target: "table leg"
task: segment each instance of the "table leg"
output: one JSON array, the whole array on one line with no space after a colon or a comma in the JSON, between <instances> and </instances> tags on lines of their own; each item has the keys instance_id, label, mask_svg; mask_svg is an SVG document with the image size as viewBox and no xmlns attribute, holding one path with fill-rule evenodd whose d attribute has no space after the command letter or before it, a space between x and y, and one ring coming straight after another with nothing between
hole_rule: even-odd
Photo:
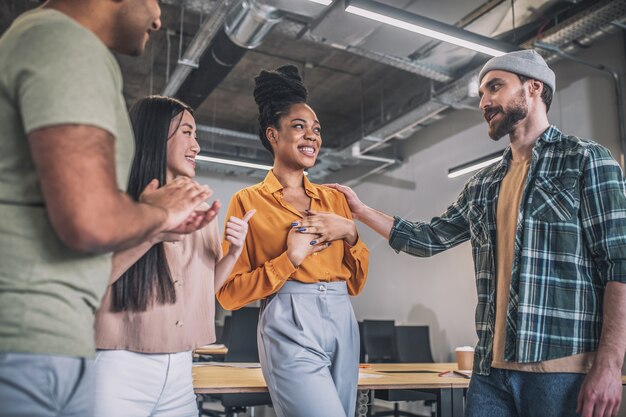
<instances>
[{"instance_id":1,"label":"table leg","mask_svg":"<svg viewBox=\"0 0 626 417\"><path fill-rule=\"evenodd\" d=\"M437 401L437 417L456 417L453 413L453 403L452 388L441 388L439 391Z\"/></svg>"},{"instance_id":2,"label":"table leg","mask_svg":"<svg viewBox=\"0 0 626 417\"><path fill-rule=\"evenodd\" d=\"M453 388L451 396L452 398L452 417L464 417L464 388Z\"/></svg>"},{"instance_id":3,"label":"table leg","mask_svg":"<svg viewBox=\"0 0 626 417\"><path fill-rule=\"evenodd\" d=\"M356 417L368 417L369 394L369 390L365 390L359 390L358 392L356 408Z\"/></svg>"}]
</instances>

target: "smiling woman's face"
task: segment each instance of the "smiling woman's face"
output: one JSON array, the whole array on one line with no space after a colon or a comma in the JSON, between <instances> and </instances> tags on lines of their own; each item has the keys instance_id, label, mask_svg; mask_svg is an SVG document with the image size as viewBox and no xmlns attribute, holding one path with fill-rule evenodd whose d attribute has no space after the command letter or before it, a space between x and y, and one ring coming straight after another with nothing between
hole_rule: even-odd
<instances>
[{"instance_id":1,"label":"smiling woman's face","mask_svg":"<svg viewBox=\"0 0 626 417\"><path fill-rule=\"evenodd\" d=\"M194 118L186 109L183 113L176 116L172 119L170 126L169 137L167 143L167 162L166 181L168 182L179 176L185 176L191 178L195 177L195 158L200 151L200 147L196 139L196 126Z\"/></svg>"},{"instance_id":2,"label":"smiling woman's face","mask_svg":"<svg viewBox=\"0 0 626 417\"><path fill-rule=\"evenodd\" d=\"M275 163L295 169L307 169L313 167L322 144L321 131L320 124L314 111L307 104L299 103L291 106L289 112L280 118L280 128L268 127L266 134L273 148Z\"/></svg>"}]
</instances>

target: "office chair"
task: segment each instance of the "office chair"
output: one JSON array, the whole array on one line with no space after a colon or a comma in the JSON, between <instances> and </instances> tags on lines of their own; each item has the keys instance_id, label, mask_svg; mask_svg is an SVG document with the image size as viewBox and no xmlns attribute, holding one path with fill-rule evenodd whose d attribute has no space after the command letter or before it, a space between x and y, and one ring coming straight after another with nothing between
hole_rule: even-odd
<instances>
[{"instance_id":1,"label":"office chair","mask_svg":"<svg viewBox=\"0 0 626 417\"><path fill-rule=\"evenodd\" d=\"M224 356L224 362L259 362L259 358L257 340L257 331L259 311L259 307L247 307L239 310L234 310L230 317L225 317L225 323L223 331L223 340L228 349L228 353ZM242 394L231 394L211 395L211 399L219 399L224 408L224 412L204 410L201 410L203 416L218 417L216 416L236 417L238 413L246 411L247 407L253 407L272 404L269 393L244 393ZM253 415L254 407L251 413Z\"/></svg>"},{"instance_id":2,"label":"office chair","mask_svg":"<svg viewBox=\"0 0 626 417\"><path fill-rule=\"evenodd\" d=\"M429 326L395 326L396 336L397 360L401 363L434 363L430 345L429 330Z\"/></svg>"},{"instance_id":3,"label":"office chair","mask_svg":"<svg viewBox=\"0 0 626 417\"><path fill-rule=\"evenodd\" d=\"M362 333L365 355L368 363L378 363L393 362L396 356L395 341L395 325L393 320L363 320Z\"/></svg>"},{"instance_id":4,"label":"office chair","mask_svg":"<svg viewBox=\"0 0 626 417\"><path fill-rule=\"evenodd\" d=\"M225 339L225 334L228 334L229 330L229 325L231 316L224 316L224 326L216 326L216 344L223 344L227 347L227 336ZM225 355L219 354L199 354L197 358L197 362L223 362Z\"/></svg>"},{"instance_id":5,"label":"office chair","mask_svg":"<svg viewBox=\"0 0 626 417\"><path fill-rule=\"evenodd\" d=\"M363 334L363 322L358 320L359 336L360 347L359 352L359 363L365 363L366 361L365 346Z\"/></svg>"},{"instance_id":6,"label":"office chair","mask_svg":"<svg viewBox=\"0 0 626 417\"><path fill-rule=\"evenodd\" d=\"M431 351L428 326L396 326L394 335L395 341L395 354L392 362L405 363L434 363ZM432 409L437 400L437 395L433 393L420 390L376 390L374 398L395 403L393 411L383 411L372 414L376 417L390 416L397 417L402 416L413 417L417 414L399 410L399 402L420 401L424 401L426 405L431 407L431 416L437 415Z\"/></svg>"}]
</instances>

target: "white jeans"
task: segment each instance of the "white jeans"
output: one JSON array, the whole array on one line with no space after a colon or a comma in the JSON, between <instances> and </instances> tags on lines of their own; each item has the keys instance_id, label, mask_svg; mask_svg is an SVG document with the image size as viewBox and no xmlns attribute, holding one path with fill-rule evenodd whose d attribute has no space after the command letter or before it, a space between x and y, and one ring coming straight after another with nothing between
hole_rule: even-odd
<instances>
[{"instance_id":1,"label":"white jeans","mask_svg":"<svg viewBox=\"0 0 626 417\"><path fill-rule=\"evenodd\" d=\"M95 362L95 417L198 417L198 410L192 382L192 352L168 354L144 354L121 350L102 350L97 352Z\"/></svg>"}]
</instances>

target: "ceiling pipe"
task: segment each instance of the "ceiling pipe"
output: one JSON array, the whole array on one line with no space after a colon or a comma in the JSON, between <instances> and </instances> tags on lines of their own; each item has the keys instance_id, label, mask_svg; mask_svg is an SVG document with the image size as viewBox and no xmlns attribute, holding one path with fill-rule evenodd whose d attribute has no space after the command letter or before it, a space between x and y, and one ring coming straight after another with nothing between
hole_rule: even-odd
<instances>
[{"instance_id":1,"label":"ceiling pipe","mask_svg":"<svg viewBox=\"0 0 626 417\"><path fill-rule=\"evenodd\" d=\"M216 6L209 16L202 24L172 74L162 92L166 96L174 96L190 73L193 69L198 67L198 63L199 59L204 53L211 43L216 35L223 25L227 12L234 2L231 0L222 0Z\"/></svg>"},{"instance_id":2,"label":"ceiling pipe","mask_svg":"<svg viewBox=\"0 0 626 417\"><path fill-rule=\"evenodd\" d=\"M324 9L323 5L303 0L241 0L236 3L224 0L216 8L215 12L196 36L164 91L164 95L174 95L196 109L226 77L248 50L259 46L275 26L287 15L296 15L311 19Z\"/></svg>"},{"instance_id":3,"label":"ceiling pipe","mask_svg":"<svg viewBox=\"0 0 626 417\"><path fill-rule=\"evenodd\" d=\"M243 0L238 7L234 8L229 14L225 23L225 32L233 43L244 49L253 49L260 45L269 33L273 27L283 19L285 13L275 7L262 3L257 0Z\"/></svg>"},{"instance_id":4,"label":"ceiling pipe","mask_svg":"<svg viewBox=\"0 0 626 417\"><path fill-rule=\"evenodd\" d=\"M182 100L195 108L199 107L210 94L227 76L248 50L260 45L275 25L282 20L285 13L279 9L258 0L241 0L237 3L225 0L218 4L215 11L195 36L163 92L164 95L172 95Z\"/></svg>"},{"instance_id":5,"label":"ceiling pipe","mask_svg":"<svg viewBox=\"0 0 626 417\"><path fill-rule=\"evenodd\" d=\"M210 94L226 77L247 51L247 49L239 46L234 43L223 30L220 30L209 47L200 58L199 63L199 68L190 72L188 76L184 81L175 96L189 105L194 108L198 108Z\"/></svg>"},{"instance_id":6,"label":"ceiling pipe","mask_svg":"<svg viewBox=\"0 0 626 417\"><path fill-rule=\"evenodd\" d=\"M364 179L372 175L382 172L388 168L401 162L396 159L380 157L379 156L365 155L365 151L361 151L360 146L360 142L357 142L352 145L351 150L351 156L359 160L365 160L369 161L378 162L382 164L365 173L356 178L350 180L346 182L346 185L353 186L359 183Z\"/></svg>"}]
</instances>

